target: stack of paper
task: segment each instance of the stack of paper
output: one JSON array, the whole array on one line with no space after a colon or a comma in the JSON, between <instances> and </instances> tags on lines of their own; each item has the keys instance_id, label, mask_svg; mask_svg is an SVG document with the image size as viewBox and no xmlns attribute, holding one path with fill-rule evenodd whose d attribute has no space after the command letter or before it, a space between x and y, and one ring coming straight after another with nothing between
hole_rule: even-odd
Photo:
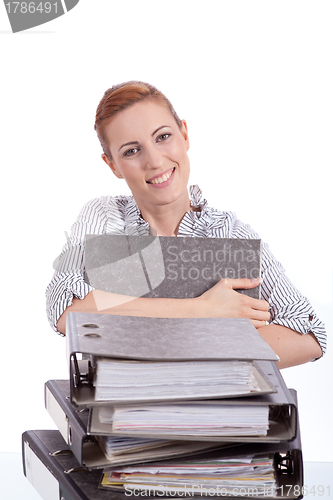
<instances>
[{"instance_id":1,"label":"stack of paper","mask_svg":"<svg viewBox=\"0 0 333 500\"><path fill-rule=\"evenodd\" d=\"M176 436L195 436L209 438L219 436L266 436L269 425L269 407L258 405L227 404L223 405L205 404L199 404L158 405L133 406L118 407L114 410L107 408L101 409L99 413L101 424L112 424L112 431L119 434L142 435L171 437Z\"/></svg>"},{"instance_id":2,"label":"stack of paper","mask_svg":"<svg viewBox=\"0 0 333 500\"><path fill-rule=\"evenodd\" d=\"M278 361L278 357L247 319L221 318L156 318L117 316L82 313L72 313L67 316L67 345L70 359L71 398L74 403L81 407L108 404L143 402L174 401L261 395L276 392L276 387L271 384L269 375L258 367L258 363L265 361ZM90 369L87 363L80 363L79 354L90 358Z\"/></svg>"},{"instance_id":3,"label":"stack of paper","mask_svg":"<svg viewBox=\"0 0 333 500\"><path fill-rule=\"evenodd\" d=\"M237 492L241 496L276 496L277 486L274 471L274 460L268 456L245 456L229 459L198 461L194 459L171 464L166 462L158 464L114 468L110 471L105 468L102 483L103 488L114 487L118 485L124 488L126 492L133 490L144 490L150 494L166 494L173 495L178 494L182 496L186 495L198 495L223 496L230 495L237 496Z\"/></svg>"},{"instance_id":4,"label":"stack of paper","mask_svg":"<svg viewBox=\"0 0 333 500\"><path fill-rule=\"evenodd\" d=\"M248 320L229 318L154 318L78 313L72 313L67 316L67 338L70 361L71 401L79 407L88 407L90 412L87 430L90 436L95 436L108 460L115 464L144 462L165 456L170 457L193 454L193 442L208 449L233 443L253 443L276 442L295 438L296 426L295 405L275 365L278 357ZM143 438L148 441L115 441L115 437L139 439ZM270 410L276 408L277 421L270 419ZM84 446L82 454L87 457L88 446Z\"/></svg>"},{"instance_id":5,"label":"stack of paper","mask_svg":"<svg viewBox=\"0 0 333 500\"><path fill-rule=\"evenodd\" d=\"M95 401L132 401L163 400L173 398L190 399L231 396L247 394L260 390L259 384L256 378L257 371L251 361L192 361L170 362L156 362L150 361L142 362L118 360L107 358L99 358L97 362L97 373L95 383Z\"/></svg>"},{"instance_id":6,"label":"stack of paper","mask_svg":"<svg viewBox=\"0 0 333 500\"><path fill-rule=\"evenodd\" d=\"M106 457L111 463L116 464L129 463L133 462L133 456L137 462L158 459L162 457L165 458L195 453L203 451L209 450L215 447L214 443L208 442L194 442L145 438L136 438L121 436L95 436L100 445Z\"/></svg>"},{"instance_id":7,"label":"stack of paper","mask_svg":"<svg viewBox=\"0 0 333 500\"><path fill-rule=\"evenodd\" d=\"M32 431L24 434L23 443L25 474L45 485L50 477L57 498L60 491L64 491L76 498L103 499L117 499L121 496L182 497L188 496L242 498L262 497L284 498L279 488L287 483L297 495L303 484L302 457L295 399L287 388L276 365L279 358L254 327L249 320L240 318L156 318L86 313L68 313L66 321L67 354L69 359L69 381L50 381L46 383L45 404L60 431ZM176 282L166 274L165 283L139 295L182 298L198 296L215 284L207 281L207 257L212 256L211 266L215 272L223 256L228 260L220 265L243 270L245 262L260 275L260 242L254 243L257 251L253 251L251 240L232 240L225 242L219 239L171 238L163 243L166 257L176 256L180 271L185 264L191 273L200 262L201 278L194 280L190 277L185 284L182 275ZM149 276L156 263L148 259L143 236L134 241L126 236L123 241L125 250L130 247L140 254L139 264L146 262L145 274ZM92 268L97 264L99 277L108 285L117 282L100 271L101 261L93 256ZM115 275L124 279L116 258ZM43 485L44 498L49 500L50 488ZM68 474L79 466L90 471ZM178 248L178 253L168 251L168 244ZM245 292L259 295L259 287ZM226 243L236 251L226 252ZM205 259L197 259L201 251ZM132 290L133 281L131 276L129 283ZM44 466L47 475L41 475ZM74 456L67 455L70 448Z\"/></svg>"}]
</instances>

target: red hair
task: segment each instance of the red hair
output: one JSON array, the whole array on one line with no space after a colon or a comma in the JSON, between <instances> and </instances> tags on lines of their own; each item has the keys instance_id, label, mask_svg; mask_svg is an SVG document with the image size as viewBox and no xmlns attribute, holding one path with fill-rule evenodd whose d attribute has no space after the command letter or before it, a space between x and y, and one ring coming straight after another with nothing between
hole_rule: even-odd
<instances>
[{"instance_id":1,"label":"red hair","mask_svg":"<svg viewBox=\"0 0 333 500\"><path fill-rule=\"evenodd\" d=\"M97 108L94 128L95 128L104 153L107 157L111 159L110 150L105 135L105 126L111 118L121 111L138 102L152 99L161 104L167 107L175 119L180 129L181 122L170 101L166 98L164 94L155 87L147 83L136 81L129 81L112 87L106 91Z\"/></svg>"}]
</instances>

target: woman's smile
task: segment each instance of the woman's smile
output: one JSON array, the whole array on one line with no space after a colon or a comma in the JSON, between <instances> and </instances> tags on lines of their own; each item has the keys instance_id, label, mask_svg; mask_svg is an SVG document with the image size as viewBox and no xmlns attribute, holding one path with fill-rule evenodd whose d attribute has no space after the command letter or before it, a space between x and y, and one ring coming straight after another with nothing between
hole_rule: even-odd
<instances>
[{"instance_id":1,"label":"woman's smile","mask_svg":"<svg viewBox=\"0 0 333 500\"><path fill-rule=\"evenodd\" d=\"M146 182L154 187L159 188L163 188L167 186L172 182L173 178L173 174L175 170L175 166L173 169L169 169L166 171L153 177L147 181Z\"/></svg>"}]
</instances>

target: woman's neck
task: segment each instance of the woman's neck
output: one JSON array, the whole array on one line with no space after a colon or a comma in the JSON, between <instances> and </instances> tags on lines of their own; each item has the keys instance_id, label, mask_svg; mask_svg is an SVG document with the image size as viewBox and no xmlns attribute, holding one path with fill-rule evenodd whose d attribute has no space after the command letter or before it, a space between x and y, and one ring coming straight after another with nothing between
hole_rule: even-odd
<instances>
[{"instance_id":1,"label":"woman's neck","mask_svg":"<svg viewBox=\"0 0 333 500\"><path fill-rule=\"evenodd\" d=\"M189 196L188 196L182 200L177 200L177 202L164 205L155 205L151 207L141 206L140 201L138 204L141 214L145 221L149 223L150 228L157 232L157 235L162 236L176 236L178 232L179 226L184 216L191 208Z\"/></svg>"}]
</instances>

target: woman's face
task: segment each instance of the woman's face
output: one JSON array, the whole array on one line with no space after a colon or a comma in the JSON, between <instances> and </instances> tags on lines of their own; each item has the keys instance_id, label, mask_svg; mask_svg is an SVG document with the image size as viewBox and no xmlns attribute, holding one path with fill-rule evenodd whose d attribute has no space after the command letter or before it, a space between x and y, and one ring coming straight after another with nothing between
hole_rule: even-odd
<instances>
[{"instance_id":1,"label":"woman's face","mask_svg":"<svg viewBox=\"0 0 333 500\"><path fill-rule=\"evenodd\" d=\"M105 128L105 133L113 160L101 155L117 177L124 178L132 192L139 208L154 209L158 205L166 205L180 200L188 199L187 186L190 168L187 152L189 148L189 143L186 122L182 121L181 130L170 112L165 106L150 100L137 103L118 113Z\"/></svg>"}]
</instances>

